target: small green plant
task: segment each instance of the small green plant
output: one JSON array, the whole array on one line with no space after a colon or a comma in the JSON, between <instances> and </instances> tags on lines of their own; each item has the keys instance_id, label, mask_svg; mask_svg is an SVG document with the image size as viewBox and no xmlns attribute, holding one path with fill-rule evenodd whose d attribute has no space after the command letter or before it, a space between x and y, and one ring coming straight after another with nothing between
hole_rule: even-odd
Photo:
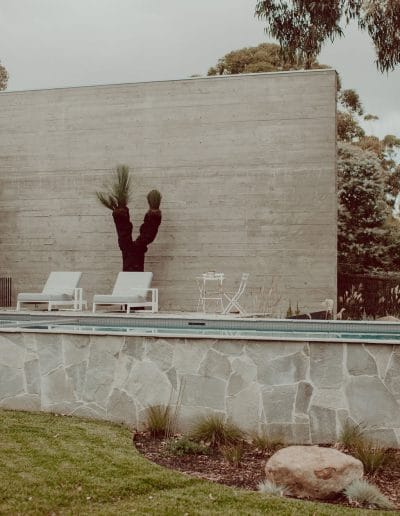
<instances>
[{"instance_id":1,"label":"small green plant","mask_svg":"<svg viewBox=\"0 0 400 516\"><path fill-rule=\"evenodd\" d=\"M231 423L226 423L220 415L211 415L209 416L204 416L197 421L193 428L190 436L193 440L206 442L213 448L217 448L224 445L230 445L239 443L243 438L243 432L235 425Z\"/></svg>"},{"instance_id":2,"label":"small green plant","mask_svg":"<svg viewBox=\"0 0 400 516\"><path fill-rule=\"evenodd\" d=\"M269 453L273 453L279 449L285 446L284 444L284 440L280 438L272 438L264 431L258 433L254 433L250 434L251 444L257 449L262 452Z\"/></svg>"},{"instance_id":3,"label":"small green plant","mask_svg":"<svg viewBox=\"0 0 400 516\"><path fill-rule=\"evenodd\" d=\"M373 475L375 473L384 465L388 462L389 458L387 451L387 449L369 441L365 440L360 440L355 446L352 450L352 455L363 463L365 473Z\"/></svg>"},{"instance_id":4,"label":"small green plant","mask_svg":"<svg viewBox=\"0 0 400 516\"><path fill-rule=\"evenodd\" d=\"M169 405L155 405L147 408L146 415L146 427L147 429L153 437L165 437L169 435L171 431L172 425L172 414L171 409Z\"/></svg>"},{"instance_id":5,"label":"small green plant","mask_svg":"<svg viewBox=\"0 0 400 516\"><path fill-rule=\"evenodd\" d=\"M339 436L339 443L343 445L346 449L350 451L354 448L363 440L365 432L367 428L363 422L356 424L347 419L343 426Z\"/></svg>"},{"instance_id":6,"label":"small green plant","mask_svg":"<svg viewBox=\"0 0 400 516\"><path fill-rule=\"evenodd\" d=\"M281 497L290 495L290 492L286 486L279 485L274 483L274 482L267 480L266 481L259 483L257 487L258 487L258 491L264 494L268 495L277 496Z\"/></svg>"},{"instance_id":7,"label":"small green plant","mask_svg":"<svg viewBox=\"0 0 400 516\"><path fill-rule=\"evenodd\" d=\"M375 486L370 484L365 480L362 479L353 481L350 485L345 488L344 493L350 503L354 503L372 509L395 509L394 504Z\"/></svg>"},{"instance_id":8,"label":"small green plant","mask_svg":"<svg viewBox=\"0 0 400 516\"><path fill-rule=\"evenodd\" d=\"M298 301L297 301L295 313L296 317L298 315L300 315L300 311Z\"/></svg>"},{"instance_id":9,"label":"small green plant","mask_svg":"<svg viewBox=\"0 0 400 516\"><path fill-rule=\"evenodd\" d=\"M160 192L157 190L152 190L148 193L147 198L150 209L154 210L158 210L161 202L162 197Z\"/></svg>"},{"instance_id":10,"label":"small green plant","mask_svg":"<svg viewBox=\"0 0 400 516\"><path fill-rule=\"evenodd\" d=\"M289 305L287 310L286 317L288 318L293 316L293 313L291 305L291 301L289 299Z\"/></svg>"},{"instance_id":11,"label":"small green plant","mask_svg":"<svg viewBox=\"0 0 400 516\"><path fill-rule=\"evenodd\" d=\"M242 442L238 444L221 446L220 450L224 458L228 463L233 465L238 468L241 463L245 450Z\"/></svg>"},{"instance_id":12,"label":"small green plant","mask_svg":"<svg viewBox=\"0 0 400 516\"><path fill-rule=\"evenodd\" d=\"M181 438L177 439L172 439L167 442L166 449L167 452L173 455L179 456L190 455L207 454L209 450L206 446L193 440L186 436L182 436Z\"/></svg>"},{"instance_id":13,"label":"small green plant","mask_svg":"<svg viewBox=\"0 0 400 516\"><path fill-rule=\"evenodd\" d=\"M109 190L105 193L101 192L96 192L96 195L99 201L106 207L111 210L118 208L126 207L129 201L131 193L131 180L129 174L129 167L125 165L118 165L109 185L105 187Z\"/></svg>"}]
</instances>

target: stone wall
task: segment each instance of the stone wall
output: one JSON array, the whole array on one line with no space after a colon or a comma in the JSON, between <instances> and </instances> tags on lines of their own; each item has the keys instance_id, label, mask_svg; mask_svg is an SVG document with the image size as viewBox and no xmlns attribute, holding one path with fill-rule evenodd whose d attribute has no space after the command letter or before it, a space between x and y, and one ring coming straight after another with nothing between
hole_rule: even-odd
<instances>
[{"instance_id":1,"label":"stone wall","mask_svg":"<svg viewBox=\"0 0 400 516\"><path fill-rule=\"evenodd\" d=\"M227 276L226 291L236 288L241 272L250 272L250 291L254 294L247 304L248 311L264 311L267 303L259 292L268 292L272 281L281 300L280 312L286 313L289 300L307 311L320 310L323 298L336 298L336 73L331 70L216 77L148 83L0 93L0 276L12 276L15 292L39 292L51 270L78 270L83 272L82 283L89 301L94 293L109 293L122 264L110 213L98 203L94 195L117 164L126 163L133 170L135 187L131 204L136 235L147 206L145 194L156 186L163 194L163 220L158 237L147 254L146 269L154 272L154 285L160 289L160 309L165 310L194 310L197 300L196 275L209 270L223 271Z\"/></svg>"},{"instance_id":2,"label":"stone wall","mask_svg":"<svg viewBox=\"0 0 400 516\"><path fill-rule=\"evenodd\" d=\"M124 422L136 426L144 421L146 406L173 403L181 390L180 424L182 429L187 429L197 416L210 413L219 414L232 420L245 430L266 429L271 435L282 436L290 443L327 443L337 440L342 424L350 417L355 422L363 422L371 426L370 435L391 446L400 446L400 346L357 344L198 339L75 335L69 334L11 333L1 332L0 337L0 408L50 411Z\"/></svg>"}]
</instances>

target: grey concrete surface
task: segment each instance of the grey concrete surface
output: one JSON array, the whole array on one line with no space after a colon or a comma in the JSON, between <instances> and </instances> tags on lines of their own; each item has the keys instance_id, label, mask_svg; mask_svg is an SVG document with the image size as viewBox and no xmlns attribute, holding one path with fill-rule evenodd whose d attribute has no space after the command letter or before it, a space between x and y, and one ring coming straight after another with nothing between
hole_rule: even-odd
<instances>
[{"instance_id":1,"label":"grey concrete surface","mask_svg":"<svg viewBox=\"0 0 400 516\"><path fill-rule=\"evenodd\" d=\"M82 285L89 301L94 293L109 293L122 265L111 214L97 202L95 195L118 163L130 165L134 180L134 195L130 204L136 234L147 208L145 196L151 188L158 188L163 194L163 221L157 238L147 254L146 269L154 272L154 285L160 290L160 309L194 310L197 299L196 274L210 270L223 271L227 277L225 288L228 292L236 289L241 272L250 272L249 296L246 301L247 311L264 312L272 306L275 315L286 312L289 302L305 311L319 310L323 299L336 297L336 102L336 74L332 69L304 72L273 73L146 83L0 93L0 276L12 276L15 292L33 292L41 290L50 270L78 270L83 272ZM273 284L273 302L268 294Z\"/></svg>"}]
</instances>

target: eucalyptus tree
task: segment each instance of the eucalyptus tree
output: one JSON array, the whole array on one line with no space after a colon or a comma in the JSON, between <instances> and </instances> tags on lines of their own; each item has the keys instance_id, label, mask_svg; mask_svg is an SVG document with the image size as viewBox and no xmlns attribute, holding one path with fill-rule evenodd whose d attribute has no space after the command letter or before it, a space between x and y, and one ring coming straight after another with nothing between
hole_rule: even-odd
<instances>
[{"instance_id":1,"label":"eucalyptus tree","mask_svg":"<svg viewBox=\"0 0 400 516\"><path fill-rule=\"evenodd\" d=\"M6 69L0 62L0 91L5 90L7 87L9 76L9 75Z\"/></svg>"}]
</instances>

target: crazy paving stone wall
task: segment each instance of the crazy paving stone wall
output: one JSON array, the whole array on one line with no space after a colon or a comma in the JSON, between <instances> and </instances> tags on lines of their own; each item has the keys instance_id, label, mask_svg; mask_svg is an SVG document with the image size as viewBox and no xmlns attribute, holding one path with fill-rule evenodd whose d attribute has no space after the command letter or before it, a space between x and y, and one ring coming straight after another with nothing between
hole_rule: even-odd
<instances>
[{"instance_id":1,"label":"crazy paving stone wall","mask_svg":"<svg viewBox=\"0 0 400 516\"><path fill-rule=\"evenodd\" d=\"M184 431L201 414L216 413L232 420L245 430L266 429L271 435L282 436L290 443L328 443L336 440L343 424L349 417L355 422L363 422L370 426L369 435L391 446L400 446L400 346L351 344L195 339L41 334L29 333L1 333L0 338L0 408L50 411L124 422L135 427L143 423L146 407L158 404L174 404L181 393L180 426Z\"/></svg>"}]
</instances>

